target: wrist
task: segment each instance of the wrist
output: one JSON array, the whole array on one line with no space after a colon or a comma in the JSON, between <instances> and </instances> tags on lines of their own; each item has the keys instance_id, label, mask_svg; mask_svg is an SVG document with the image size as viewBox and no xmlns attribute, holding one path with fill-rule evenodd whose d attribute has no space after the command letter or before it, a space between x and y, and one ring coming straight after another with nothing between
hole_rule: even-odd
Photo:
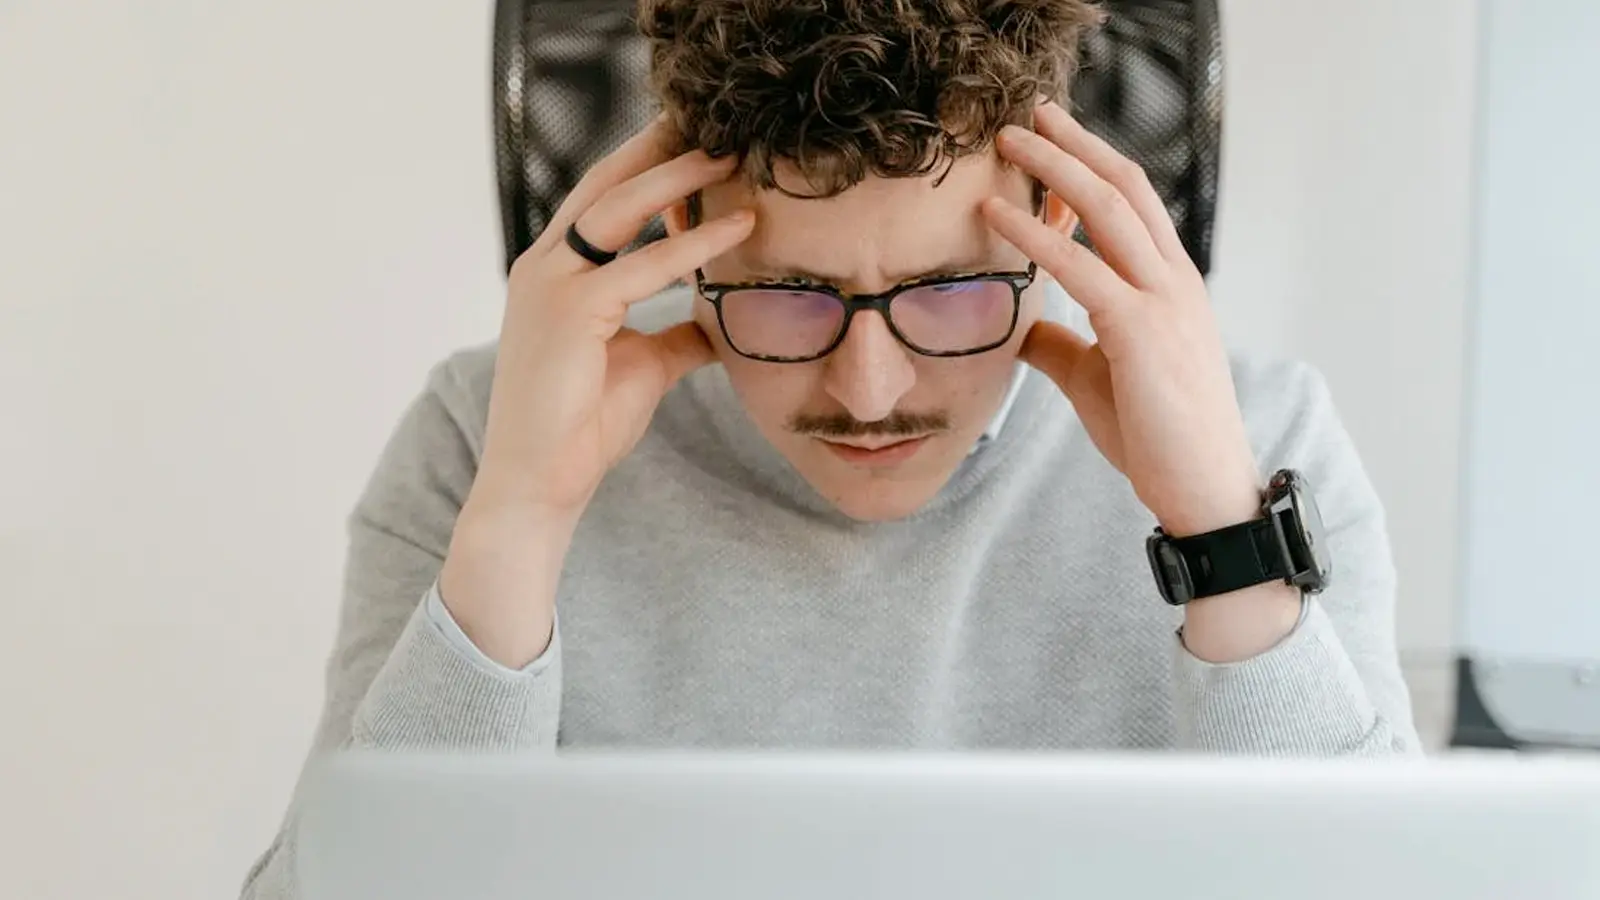
<instances>
[{"instance_id":1,"label":"wrist","mask_svg":"<svg viewBox=\"0 0 1600 900\"><path fill-rule=\"evenodd\" d=\"M557 585L577 521L563 516L551 517L527 508L476 505L469 500L458 519L438 582L441 601L464 634L489 658L511 669L520 669L545 652L553 631Z\"/></svg>"},{"instance_id":2,"label":"wrist","mask_svg":"<svg viewBox=\"0 0 1600 900\"><path fill-rule=\"evenodd\" d=\"M1293 631L1301 616L1305 596L1300 589L1282 582L1271 582L1232 592L1196 600L1184 606L1183 643L1190 654L1203 661L1218 664L1241 662L1271 650Z\"/></svg>"},{"instance_id":3,"label":"wrist","mask_svg":"<svg viewBox=\"0 0 1600 900\"><path fill-rule=\"evenodd\" d=\"M1300 587L1277 580L1190 601L1184 607L1183 644L1194 657L1215 664L1235 663L1252 658L1273 648L1292 632L1300 617L1304 600ZM1214 532L1261 519L1265 514L1265 491L1252 459L1248 466L1241 464L1232 478L1218 478L1199 491L1154 511L1163 531L1177 539Z\"/></svg>"},{"instance_id":4,"label":"wrist","mask_svg":"<svg viewBox=\"0 0 1600 900\"><path fill-rule=\"evenodd\" d=\"M1227 490L1213 490L1201 495L1190 497L1179 503L1168 504L1154 513L1163 531L1174 537L1182 538L1207 533L1258 519L1262 516L1263 500L1260 486L1241 483Z\"/></svg>"},{"instance_id":5,"label":"wrist","mask_svg":"<svg viewBox=\"0 0 1600 900\"><path fill-rule=\"evenodd\" d=\"M531 500L498 488L481 471L457 517L452 536L452 547L457 539L495 544L509 540L522 541L536 541L540 546L569 544L585 510L582 506L571 508L557 507Z\"/></svg>"},{"instance_id":6,"label":"wrist","mask_svg":"<svg viewBox=\"0 0 1600 900\"><path fill-rule=\"evenodd\" d=\"M1187 537L1218 530L1261 518L1263 511L1265 482L1252 455L1246 454L1233 466L1214 465L1210 467L1211 477L1202 481L1197 479L1194 485L1185 490L1157 498L1149 507L1164 531L1175 537Z\"/></svg>"},{"instance_id":7,"label":"wrist","mask_svg":"<svg viewBox=\"0 0 1600 900\"><path fill-rule=\"evenodd\" d=\"M506 527L551 532L575 529L593 495L593 487L583 488L570 476L543 474L517 460L497 458L487 449L482 458L461 514L475 521L493 522L495 528Z\"/></svg>"}]
</instances>

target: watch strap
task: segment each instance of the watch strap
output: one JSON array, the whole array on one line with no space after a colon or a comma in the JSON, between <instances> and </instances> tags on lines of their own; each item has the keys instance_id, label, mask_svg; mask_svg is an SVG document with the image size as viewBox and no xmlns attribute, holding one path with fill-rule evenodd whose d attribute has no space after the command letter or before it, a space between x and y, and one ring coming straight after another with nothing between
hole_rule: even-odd
<instances>
[{"instance_id":1,"label":"watch strap","mask_svg":"<svg viewBox=\"0 0 1600 900\"><path fill-rule=\"evenodd\" d=\"M1289 573L1274 525L1270 518L1262 518L1202 534L1182 538L1168 537L1172 545L1184 558L1192 580L1195 599L1227 593L1272 581L1287 580Z\"/></svg>"}]
</instances>

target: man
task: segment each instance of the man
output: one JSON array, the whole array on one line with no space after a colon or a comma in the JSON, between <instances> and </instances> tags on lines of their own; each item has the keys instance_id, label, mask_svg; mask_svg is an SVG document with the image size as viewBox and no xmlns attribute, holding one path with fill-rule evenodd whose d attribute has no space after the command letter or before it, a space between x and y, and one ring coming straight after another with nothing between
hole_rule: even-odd
<instances>
[{"instance_id":1,"label":"man","mask_svg":"<svg viewBox=\"0 0 1600 900\"><path fill-rule=\"evenodd\" d=\"M513 270L500 342L445 360L401 422L354 513L343 611L315 750L422 747L549 753L558 747L1165 748L1256 754L1392 754L1418 751L1393 635L1394 578L1381 507L1319 377L1305 365L1227 356L1201 280L1143 173L1038 94L1061 96L1074 49L1099 14L1083 1L644 0L640 14L665 115L589 172ZM291 893L294 814L251 875L247 896ZM665 212L669 237L613 260L652 215ZM1070 239L1080 217L1098 253ZM1325 535L1314 528L1311 493L1325 512ZM1325 554L1339 567L1324 592L1321 588ZM1264 520L1263 491L1280 502Z\"/></svg>"}]
</instances>

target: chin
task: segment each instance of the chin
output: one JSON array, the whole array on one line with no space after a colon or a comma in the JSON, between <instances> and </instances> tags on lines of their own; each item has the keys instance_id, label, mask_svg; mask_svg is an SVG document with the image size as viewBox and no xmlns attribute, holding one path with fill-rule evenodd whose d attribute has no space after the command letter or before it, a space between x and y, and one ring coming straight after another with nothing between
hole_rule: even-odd
<instances>
[{"instance_id":1,"label":"chin","mask_svg":"<svg viewBox=\"0 0 1600 900\"><path fill-rule=\"evenodd\" d=\"M841 497L828 497L843 514L854 520L866 523L885 523L907 518L922 509L938 492L943 482L928 489L908 491L907 486L897 486L891 491L878 491L847 494Z\"/></svg>"},{"instance_id":2,"label":"chin","mask_svg":"<svg viewBox=\"0 0 1600 900\"><path fill-rule=\"evenodd\" d=\"M889 469L875 470L854 467L830 459L813 457L806 466L796 468L815 490L851 519L872 523L894 521L912 516L928 504L943 488L955 471L955 466L932 461Z\"/></svg>"}]
</instances>

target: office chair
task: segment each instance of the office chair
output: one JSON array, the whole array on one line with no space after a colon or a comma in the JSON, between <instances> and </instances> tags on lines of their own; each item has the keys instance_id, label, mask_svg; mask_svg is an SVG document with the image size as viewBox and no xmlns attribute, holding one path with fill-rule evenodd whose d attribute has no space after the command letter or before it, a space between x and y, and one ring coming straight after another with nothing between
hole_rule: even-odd
<instances>
[{"instance_id":1,"label":"office chair","mask_svg":"<svg viewBox=\"0 0 1600 900\"><path fill-rule=\"evenodd\" d=\"M507 268L531 244L585 170L641 127L657 112L647 88L648 52L633 23L637 0L497 0L493 39L493 108L498 182ZM1218 188L1223 100L1221 33L1216 0L1109 0L1107 23L1086 40L1070 102L1078 119L1145 168L1172 215L1188 252L1202 273L1209 273ZM659 221L643 232L636 246L663 235Z\"/></svg>"}]
</instances>

